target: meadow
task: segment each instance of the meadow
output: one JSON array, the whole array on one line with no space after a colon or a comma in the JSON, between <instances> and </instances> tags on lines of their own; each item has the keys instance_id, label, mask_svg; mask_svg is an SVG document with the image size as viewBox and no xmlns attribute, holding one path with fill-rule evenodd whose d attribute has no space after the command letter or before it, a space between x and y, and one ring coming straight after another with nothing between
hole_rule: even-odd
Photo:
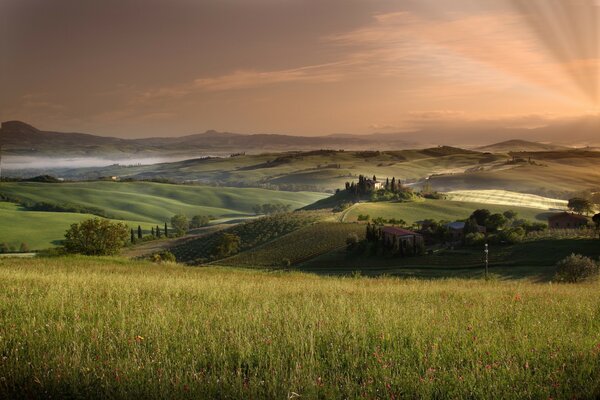
<instances>
[{"instance_id":1,"label":"meadow","mask_svg":"<svg viewBox=\"0 0 600 400\"><path fill-rule=\"evenodd\" d=\"M21 244L24 243L28 246L30 250L40 250L49 248L58 245L60 240L64 239L64 234L71 224L80 222L84 220L97 217L95 215L75 213L50 212L36 211L28 211L16 204L5 202L0 202L0 243L6 243L18 250ZM122 221L134 229L139 225L143 226L144 231L150 231L150 225L142 221Z\"/></svg>"},{"instance_id":2,"label":"meadow","mask_svg":"<svg viewBox=\"0 0 600 400\"><path fill-rule=\"evenodd\" d=\"M439 281L400 280L389 278L331 278L293 273L267 273L262 271L158 265L115 258L30 259L26 260L0 259L0 398L298 398L515 398L592 399L600 397L600 303L598 282L579 285L537 284L524 281L443 280Z\"/></svg>"}]
</instances>

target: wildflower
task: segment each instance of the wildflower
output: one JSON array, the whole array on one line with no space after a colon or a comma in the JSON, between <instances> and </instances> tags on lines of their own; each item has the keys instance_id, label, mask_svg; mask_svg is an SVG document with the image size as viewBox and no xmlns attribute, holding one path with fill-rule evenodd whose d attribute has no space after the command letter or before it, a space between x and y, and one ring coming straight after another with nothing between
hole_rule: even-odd
<instances>
[{"instance_id":1,"label":"wildflower","mask_svg":"<svg viewBox=\"0 0 600 400\"><path fill-rule=\"evenodd\" d=\"M139 335L137 335L136 337L135 335L135 340L137 343L141 343L144 339L145 338Z\"/></svg>"}]
</instances>

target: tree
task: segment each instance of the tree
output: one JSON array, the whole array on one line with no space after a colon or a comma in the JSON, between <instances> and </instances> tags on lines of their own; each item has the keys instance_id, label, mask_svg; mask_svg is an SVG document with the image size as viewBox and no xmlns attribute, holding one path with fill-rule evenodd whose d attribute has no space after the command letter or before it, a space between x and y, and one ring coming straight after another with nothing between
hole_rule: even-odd
<instances>
[{"instance_id":1,"label":"tree","mask_svg":"<svg viewBox=\"0 0 600 400\"><path fill-rule=\"evenodd\" d=\"M10 248L8 244L4 242L1 244L0 245L0 253L8 253L10 252Z\"/></svg>"},{"instance_id":2,"label":"tree","mask_svg":"<svg viewBox=\"0 0 600 400\"><path fill-rule=\"evenodd\" d=\"M346 240L346 244L347 250L351 250L355 248L357 245L359 241L359 240L358 236L354 233L350 233L352 234L349 234Z\"/></svg>"},{"instance_id":3,"label":"tree","mask_svg":"<svg viewBox=\"0 0 600 400\"><path fill-rule=\"evenodd\" d=\"M157 225L155 230L157 238L161 238L161 232L159 226Z\"/></svg>"},{"instance_id":4,"label":"tree","mask_svg":"<svg viewBox=\"0 0 600 400\"><path fill-rule=\"evenodd\" d=\"M518 217L518 213L512 210L508 210L503 213L503 215L504 217L509 220L514 220Z\"/></svg>"},{"instance_id":5,"label":"tree","mask_svg":"<svg viewBox=\"0 0 600 400\"><path fill-rule=\"evenodd\" d=\"M130 240L132 244L135 243L135 236L133 228L131 228L130 235Z\"/></svg>"},{"instance_id":6,"label":"tree","mask_svg":"<svg viewBox=\"0 0 600 400\"><path fill-rule=\"evenodd\" d=\"M178 214L178 215L173 216L171 219L171 225L174 230L175 230L175 234L179 237L184 236L187 231L189 227L189 222L186 216Z\"/></svg>"},{"instance_id":7,"label":"tree","mask_svg":"<svg viewBox=\"0 0 600 400\"><path fill-rule=\"evenodd\" d=\"M575 283L597 276L600 272L600 266L592 259L577 254L573 254L558 262L556 266L557 270L555 277L558 282Z\"/></svg>"},{"instance_id":8,"label":"tree","mask_svg":"<svg viewBox=\"0 0 600 400\"><path fill-rule=\"evenodd\" d=\"M485 225L487 229L493 232L494 232L505 226L508 222L506 217L502 214L497 213L489 216L486 220L486 221Z\"/></svg>"},{"instance_id":9,"label":"tree","mask_svg":"<svg viewBox=\"0 0 600 400\"><path fill-rule=\"evenodd\" d=\"M236 254L239 250L241 242L240 237L234 234L225 233L218 239L215 248L214 255L221 258Z\"/></svg>"},{"instance_id":10,"label":"tree","mask_svg":"<svg viewBox=\"0 0 600 400\"><path fill-rule=\"evenodd\" d=\"M72 224L70 228L65 235L64 247L67 252L88 255L115 255L124 246L128 235L128 230L126 225L122 223L114 223L105 219L94 218L79 223Z\"/></svg>"},{"instance_id":11,"label":"tree","mask_svg":"<svg viewBox=\"0 0 600 400\"><path fill-rule=\"evenodd\" d=\"M465 238L468 234L475 233L479 233L479 225L474 217L470 217L465 223L465 227L464 225L463 231Z\"/></svg>"},{"instance_id":12,"label":"tree","mask_svg":"<svg viewBox=\"0 0 600 400\"><path fill-rule=\"evenodd\" d=\"M481 226L485 226L487 218L491 215L490 211L486 209L479 209L474 211L470 218L471 218L475 219L476 223Z\"/></svg>"},{"instance_id":13,"label":"tree","mask_svg":"<svg viewBox=\"0 0 600 400\"><path fill-rule=\"evenodd\" d=\"M137 231L137 235L138 239L142 239L143 237L143 233L140 225L138 225Z\"/></svg>"},{"instance_id":14,"label":"tree","mask_svg":"<svg viewBox=\"0 0 600 400\"><path fill-rule=\"evenodd\" d=\"M594 215L592 219L595 225L596 225L596 229L599 235L599 239L600 237L600 213Z\"/></svg>"},{"instance_id":15,"label":"tree","mask_svg":"<svg viewBox=\"0 0 600 400\"><path fill-rule=\"evenodd\" d=\"M164 233L165 237L168 237L168 229L167 224L165 221L164 228Z\"/></svg>"},{"instance_id":16,"label":"tree","mask_svg":"<svg viewBox=\"0 0 600 400\"><path fill-rule=\"evenodd\" d=\"M22 253L28 253L30 250L29 246L25 243L24 242L20 244L19 252Z\"/></svg>"},{"instance_id":17,"label":"tree","mask_svg":"<svg viewBox=\"0 0 600 400\"><path fill-rule=\"evenodd\" d=\"M587 199L581 198L573 198L568 200L568 208L574 212L580 214L589 214L593 212L593 205L591 201Z\"/></svg>"},{"instance_id":18,"label":"tree","mask_svg":"<svg viewBox=\"0 0 600 400\"><path fill-rule=\"evenodd\" d=\"M151 227L151 236L154 237L156 236L154 229L154 227Z\"/></svg>"},{"instance_id":19,"label":"tree","mask_svg":"<svg viewBox=\"0 0 600 400\"><path fill-rule=\"evenodd\" d=\"M193 217L191 221L190 226L191 229L195 229L203 227L209 225L210 220L209 216L197 215Z\"/></svg>"}]
</instances>

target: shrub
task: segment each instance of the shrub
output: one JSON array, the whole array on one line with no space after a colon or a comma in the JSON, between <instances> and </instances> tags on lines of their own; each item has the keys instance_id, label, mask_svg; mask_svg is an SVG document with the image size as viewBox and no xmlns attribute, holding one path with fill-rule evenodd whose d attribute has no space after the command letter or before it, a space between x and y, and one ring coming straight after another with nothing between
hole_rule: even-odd
<instances>
[{"instance_id":1,"label":"shrub","mask_svg":"<svg viewBox=\"0 0 600 400\"><path fill-rule=\"evenodd\" d=\"M29 246L25 243L24 242L20 244L19 252L24 253L28 253L30 250Z\"/></svg>"},{"instance_id":2,"label":"shrub","mask_svg":"<svg viewBox=\"0 0 600 400\"><path fill-rule=\"evenodd\" d=\"M468 246L476 246L483 245L485 242L485 235L481 233L477 232L479 233L470 233L465 236L465 244Z\"/></svg>"},{"instance_id":3,"label":"shrub","mask_svg":"<svg viewBox=\"0 0 600 400\"><path fill-rule=\"evenodd\" d=\"M370 215L367 214L367 215L360 214L357 219L359 221L369 221L370 219Z\"/></svg>"},{"instance_id":4,"label":"shrub","mask_svg":"<svg viewBox=\"0 0 600 400\"><path fill-rule=\"evenodd\" d=\"M10 252L10 248L8 244L4 242L5 243L0 244L0 253L8 253Z\"/></svg>"},{"instance_id":5,"label":"shrub","mask_svg":"<svg viewBox=\"0 0 600 400\"><path fill-rule=\"evenodd\" d=\"M598 275L600 271L600 265L590 258L577 254L573 254L558 262L556 266L557 272L556 270L555 280L568 283L576 283Z\"/></svg>"},{"instance_id":6,"label":"shrub","mask_svg":"<svg viewBox=\"0 0 600 400\"><path fill-rule=\"evenodd\" d=\"M191 229L195 229L203 227L209 225L210 220L209 216L197 215L193 217L191 221L190 226Z\"/></svg>"},{"instance_id":7,"label":"shrub","mask_svg":"<svg viewBox=\"0 0 600 400\"><path fill-rule=\"evenodd\" d=\"M347 250L351 250L355 248L357 245L359 241L359 239L357 235L353 233L351 234L349 234L346 240L346 244Z\"/></svg>"},{"instance_id":8,"label":"shrub","mask_svg":"<svg viewBox=\"0 0 600 400\"><path fill-rule=\"evenodd\" d=\"M72 224L70 228L65 235L64 247L67 252L88 255L115 255L124 246L127 239L129 238L130 232L126 225L122 223L116 223L106 220L96 218L84 221L78 224Z\"/></svg>"},{"instance_id":9,"label":"shrub","mask_svg":"<svg viewBox=\"0 0 600 400\"><path fill-rule=\"evenodd\" d=\"M175 255L169 251L165 250L165 251L155 253L151 255L151 259L153 262L160 263L174 263L177 261Z\"/></svg>"}]
</instances>

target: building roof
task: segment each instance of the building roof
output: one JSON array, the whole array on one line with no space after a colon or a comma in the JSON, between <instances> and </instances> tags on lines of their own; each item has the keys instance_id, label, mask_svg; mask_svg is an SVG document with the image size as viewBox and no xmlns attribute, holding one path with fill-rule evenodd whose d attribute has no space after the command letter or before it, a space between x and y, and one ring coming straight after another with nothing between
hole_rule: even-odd
<instances>
[{"instance_id":1,"label":"building roof","mask_svg":"<svg viewBox=\"0 0 600 400\"><path fill-rule=\"evenodd\" d=\"M557 218L570 217L568 218L576 219L582 221L588 221L588 218L582 215L567 212L563 212L561 213L555 214L551 216L547 219L552 220L553 220Z\"/></svg>"},{"instance_id":2,"label":"building roof","mask_svg":"<svg viewBox=\"0 0 600 400\"><path fill-rule=\"evenodd\" d=\"M465 222L459 221L455 221L457 222L453 222L446 225L448 228L456 230L463 230L465 226Z\"/></svg>"},{"instance_id":3,"label":"building roof","mask_svg":"<svg viewBox=\"0 0 600 400\"><path fill-rule=\"evenodd\" d=\"M400 228L394 227L385 227L381 230L385 233L398 236L411 236L416 235L420 236L421 235L417 233L412 231Z\"/></svg>"}]
</instances>

